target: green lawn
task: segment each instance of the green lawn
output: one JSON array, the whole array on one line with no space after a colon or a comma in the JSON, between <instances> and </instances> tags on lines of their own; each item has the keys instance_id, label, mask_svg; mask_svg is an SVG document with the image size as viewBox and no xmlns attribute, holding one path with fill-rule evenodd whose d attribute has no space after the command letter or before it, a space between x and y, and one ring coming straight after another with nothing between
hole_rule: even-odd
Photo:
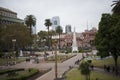
<instances>
[{"instance_id":1,"label":"green lawn","mask_svg":"<svg viewBox=\"0 0 120 80\"><path fill-rule=\"evenodd\" d=\"M14 61L14 59L10 59L0 58L0 66L2 65L6 65L9 61L10 62ZM25 61L25 58L20 58L16 59L16 61L17 63Z\"/></svg>"},{"instance_id":2,"label":"green lawn","mask_svg":"<svg viewBox=\"0 0 120 80\"><path fill-rule=\"evenodd\" d=\"M90 76L90 80L96 80L97 77L98 79L99 80L120 80L120 77L118 77L108 74L102 72L92 71ZM85 80L85 76L80 74L80 71L77 69L75 68L71 70L66 74L66 80Z\"/></svg>"},{"instance_id":3,"label":"green lawn","mask_svg":"<svg viewBox=\"0 0 120 80\"><path fill-rule=\"evenodd\" d=\"M113 58L107 58L109 59L97 60L92 60L92 64L95 66L104 68L102 67L105 65L107 65L114 66L114 62ZM118 65L120 65L120 56L118 59Z\"/></svg>"}]
</instances>

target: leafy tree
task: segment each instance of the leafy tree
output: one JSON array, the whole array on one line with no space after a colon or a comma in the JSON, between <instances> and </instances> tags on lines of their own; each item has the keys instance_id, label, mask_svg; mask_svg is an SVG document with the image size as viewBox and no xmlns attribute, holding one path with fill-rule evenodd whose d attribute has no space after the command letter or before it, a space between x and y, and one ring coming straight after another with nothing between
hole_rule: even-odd
<instances>
[{"instance_id":1,"label":"leafy tree","mask_svg":"<svg viewBox=\"0 0 120 80\"><path fill-rule=\"evenodd\" d=\"M0 25L2 25L1 22L2 20L2 16L0 16Z\"/></svg>"},{"instance_id":2,"label":"leafy tree","mask_svg":"<svg viewBox=\"0 0 120 80\"><path fill-rule=\"evenodd\" d=\"M56 35L56 31L52 30L48 33L50 34L50 42L52 47L53 43L52 45L53 41L52 36L55 35Z\"/></svg>"},{"instance_id":3,"label":"leafy tree","mask_svg":"<svg viewBox=\"0 0 120 80\"><path fill-rule=\"evenodd\" d=\"M50 20L51 19L46 19L45 22L44 26L45 25L47 27L48 31L48 46L50 50L50 46L49 33L49 28L52 24Z\"/></svg>"},{"instance_id":4,"label":"leafy tree","mask_svg":"<svg viewBox=\"0 0 120 80\"><path fill-rule=\"evenodd\" d=\"M120 15L120 0L114 0L116 1L112 1L115 2L110 6L114 6L112 10L113 11L113 15L114 14Z\"/></svg>"},{"instance_id":5,"label":"leafy tree","mask_svg":"<svg viewBox=\"0 0 120 80\"><path fill-rule=\"evenodd\" d=\"M2 17L0 15L0 44L1 46L1 42L2 30L2 24L1 23Z\"/></svg>"},{"instance_id":6,"label":"leafy tree","mask_svg":"<svg viewBox=\"0 0 120 80\"><path fill-rule=\"evenodd\" d=\"M90 72L91 72L89 68L89 66L90 66L88 62L82 62L79 67L80 71L81 69L81 74L84 75L85 75L86 79L86 80L90 80Z\"/></svg>"},{"instance_id":7,"label":"leafy tree","mask_svg":"<svg viewBox=\"0 0 120 80\"><path fill-rule=\"evenodd\" d=\"M108 56L111 55L113 56L115 63L116 75L117 73L117 65L118 67L117 61L118 57L120 54L120 47L119 49L120 43L119 44L120 36L119 38L120 34L120 24L119 26L120 22L120 16L116 16L118 17L108 14L102 14L102 16L101 20L99 24L99 29L95 39L95 45L98 51L99 51L99 55L102 57Z\"/></svg>"},{"instance_id":8,"label":"leafy tree","mask_svg":"<svg viewBox=\"0 0 120 80\"><path fill-rule=\"evenodd\" d=\"M28 28L22 24L14 24L10 25L7 25L7 27L3 29L2 30L1 43L2 41L0 48L3 50L12 50L13 48L13 46L12 39L16 39L15 45L16 49L22 49L28 46L31 42L30 34Z\"/></svg>"},{"instance_id":9,"label":"leafy tree","mask_svg":"<svg viewBox=\"0 0 120 80\"><path fill-rule=\"evenodd\" d=\"M42 40L46 40L47 38L46 39L47 35L47 32L46 31L42 31L38 32L39 41L41 48L43 43L42 42L41 44Z\"/></svg>"},{"instance_id":10,"label":"leafy tree","mask_svg":"<svg viewBox=\"0 0 120 80\"><path fill-rule=\"evenodd\" d=\"M1 38L2 40L2 26L0 24L0 46L2 42ZM1 47L0 49L1 51Z\"/></svg>"},{"instance_id":11,"label":"leafy tree","mask_svg":"<svg viewBox=\"0 0 120 80\"><path fill-rule=\"evenodd\" d=\"M56 31L59 35L59 50L60 48L60 35L63 31L62 27L60 26L59 25L56 29Z\"/></svg>"},{"instance_id":12,"label":"leafy tree","mask_svg":"<svg viewBox=\"0 0 120 80\"><path fill-rule=\"evenodd\" d=\"M27 15L25 19L25 23L30 29L30 34L32 37L32 26L35 26L36 24L36 19L34 15Z\"/></svg>"}]
</instances>

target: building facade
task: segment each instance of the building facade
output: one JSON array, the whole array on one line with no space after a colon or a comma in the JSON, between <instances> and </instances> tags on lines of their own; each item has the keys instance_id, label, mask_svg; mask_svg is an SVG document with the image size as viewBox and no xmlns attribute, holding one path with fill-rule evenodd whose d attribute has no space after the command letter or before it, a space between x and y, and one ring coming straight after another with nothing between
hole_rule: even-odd
<instances>
[{"instance_id":1,"label":"building facade","mask_svg":"<svg viewBox=\"0 0 120 80\"><path fill-rule=\"evenodd\" d=\"M78 48L89 48L95 45L93 44L95 37L95 36L97 32L97 29L95 28L90 29L92 30L85 30L84 32L80 33L76 33L76 39ZM71 48L72 47L73 39L73 32L72 32L68 34L64 33L60 35L60 48L64 48L68 47ZM54 35L53 37L52 35L52 39L56 39L58 41L59 38L58 35Z\"/></svg>"},{"instance_id":2,"label":"building facade","mask_svg":"<svg viewBox=\"0 0 120 80\"><path fill-rule=\"evenodd\" d=\"M97 30L94 26L91 30L86 30L83 32L82 33L82 34L84 38L84 43L86 47L89 46L94 47L94 42L95 36L97 32Z\"/></svg>"},{"instance_id":3,"label":"building facade","mask_svg":"<svg viewBox=\"0 0 120 80\"><path fill-rule=\"evenodd\" d=\"M56 28L56 27L60 26L60 20L59 16L55 16L54 18L53 16L51 20L52 24L52 30L54 30L55 32Z\"/></svg>"},{"instance_id":4,"label":"building facade","mask_svg":"<svg viewBox=\"0 0 120 80\"><path fill-rule=\"evenodd\" d=\"M17 13L5 8L1 7L0 8L0 24L3 25L11 24L16 23L24 23L24 21L18 18L17 17Z\"/></svg>"}]
</instances>

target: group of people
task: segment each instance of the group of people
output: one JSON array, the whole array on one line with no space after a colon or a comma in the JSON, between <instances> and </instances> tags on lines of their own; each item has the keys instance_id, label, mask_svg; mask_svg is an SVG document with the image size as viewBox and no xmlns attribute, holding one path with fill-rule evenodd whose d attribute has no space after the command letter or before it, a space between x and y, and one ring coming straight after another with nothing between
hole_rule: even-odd
<instances>
[{"instance_id":1,"label":"group of people","mask_svg":"<svg viewBox=\"0 0 120 80\"><path fill-rule=\"evenodd\" d=\"M79 58L76 62L75 60L75 64L78 65L80 61Z\"/></svg>"}]
</instances>

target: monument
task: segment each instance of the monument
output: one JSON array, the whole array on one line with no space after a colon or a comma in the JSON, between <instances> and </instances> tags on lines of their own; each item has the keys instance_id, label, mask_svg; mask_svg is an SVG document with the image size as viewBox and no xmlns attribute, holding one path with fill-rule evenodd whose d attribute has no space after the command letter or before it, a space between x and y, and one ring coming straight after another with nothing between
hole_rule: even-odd
<instances>
[{"instance_id":1,"label":"monument","mask_svg":"<svg viewBox=\"0 0 120 80\"><path fill-rule=\"evenodd\" d=\"M23 51L21 49L20 52L19 56L22 57L23 55Z\"/></svg>"},{"instance_id":2,"label":"monument","mask_svg":"<svg viewBox=\"0 0 120 80\"><path fill-rule=\"evenodd\" d=\"M78 52L78 48L76 38L75 26L74 28L73 37L73 38L72 42L73 40L72 47L72 52Z\"/></svg>"}]
</instances>

